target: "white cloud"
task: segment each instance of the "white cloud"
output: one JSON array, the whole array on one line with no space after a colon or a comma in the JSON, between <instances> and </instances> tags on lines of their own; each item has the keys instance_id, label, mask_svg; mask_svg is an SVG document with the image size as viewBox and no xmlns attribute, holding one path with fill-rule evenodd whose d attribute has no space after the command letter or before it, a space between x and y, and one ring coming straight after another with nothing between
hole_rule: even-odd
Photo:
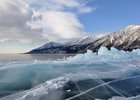
<instances>
[{"instance_id":1,"label":"white cloud","mask_svg":"<svg viewBox=\"0 0 140 100\"><path fill-rule=\"evenodd\" d=\"M72 7L78 7L80 5L77 0L67 0L69 1L63 0L54 0L55 3L58 4L68 7L74 8Z\"/></svg>"},{"instance_id":2,"label":"white cloud","mask_svg":"<svg viewBox=\"0 0 140 100\"><path fill-rule=\"evenodd\" d=\"M14 42L13 43L17 42L21 43L25 42L23 43L30 43L35 42L35 39L40 40L42 39L41 33L40 35L41 30L37 29L31 30L29 26L27 26L26 22L30 21L31 18L33 14L32 10L26 2L23 2L23 0L13 0L15 1L7 0L1 0L0 7L0 39L4 42L10 41L10 43ZM36 42L38 42L37 40Z\"/></svg>"},{"instance_id":3,"label":"white cloud","mask_svg":"<svg viewBox=\"0 0 140 100\"><path fill-rule=\"evenodd\" d=\"M80 22L78 18L79 15L77 14L82 13L88 13L92 12L95 8L92 8L88 6L86 6L88 2L85 0L49 0L29 0L29 1L31 5L34 9L34 17L37 18L37 16L41 16L41 20L33 20L32 18L32 21L28 23L33 29L36 28L43 28L44 30L43 36L47 37L52 40L58 40L58 38L75 38L83 36L85 33L83 25Z\"/></svg>"},{"instance_id":4,"label":"white cloud","mask_svg":"<svg viewBox=\"0 0 140 100\"><path fill-rule=\"evenodd\" d=\"M93 0L27 0L31 5L33 7L37 10L39 9L46 10L50 10L65 11L70 11L70 10L79 12L84 13L89 13L93 11L94 9L95 11L95 7L93 7L87 6L88 3L92 1Z\"/></svg>"},{"instance_id":5,"label":"white cloud","mask_svg":"<svg viewBox=\"0 0 140 100\"><path fill-rule=\"evenodd\" d=\"M52 34L57 36L61 38L70 38L79 37L83 35L84 33L84 29L82 25L77 18L77 16L72 13L68 12L56 11L49 11L41 13L42 19L42 21L39 20L37 23L37 21L33 21L33 22L29 24L33 27L31 28L43 27L44 31L44 34Z\"/></svg>"},{"instance_id":6,"label":"white cloud","mask_svg":"<svg viewBox=\"0 0 140 100\"><path fill-rule=\"evenodd\" d=\"M27 20L31 20L30 19L32 15L32 11L31 10L26 3L21 1L22 0L13 0L15 1L7 0L1 0L0 7L0 25L3 26L13 27L16 26L14 27L20 26L25 24ZM22 24L23 22L24 24Z\"/></svg>"},{"instance_id":7,"label":"white cloud","mask_svg":"<svg viewBox=\"0 0 140 100\"><path fill-rule=\"evenodd\" d=\"M1 0L0 7L0 45L4 44L5 43L7 44L16 43L28 45L32 44L36 45L46 43L44 42L55 40L57 41L69 38L75 38L83 36L85 34L84 27L80 22L78 18L79 14L83 14L93 12L94 8L87 6L88 1L86 0Z\"/></svg>"},{"instance_id":8,"label":"white cloud","mask_svg":"<svg viewBox=\"0 0 140 100\"><path fill-rule=\"evenodd\" d=\"M96 10L96 8L86 7L81 7L80 12L81 13L89 13L95 10Z\"/></svg>"}]
</instances>

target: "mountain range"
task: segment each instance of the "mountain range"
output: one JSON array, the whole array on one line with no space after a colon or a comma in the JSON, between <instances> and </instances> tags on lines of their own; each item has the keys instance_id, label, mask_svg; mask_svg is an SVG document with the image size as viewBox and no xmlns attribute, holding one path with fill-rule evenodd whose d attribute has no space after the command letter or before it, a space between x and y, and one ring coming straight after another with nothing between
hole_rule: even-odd
<instances>
[{"instance_id":1,"label":"mountain range","mask_svg":"<svg viewBox=\"0 0 140 100\"><path fill-rule=\"evenodd\" d=\"M87 50L88 49L92 50L93 52L97 52L101 46L105 46L106 47L110 50L111 47L114 47L119 50L130 51L132 51L134 49L140 49L140 25L131 25L119 31L115 32L113 32L105 34L99 34L87 36L77 39L71 39L71 40L64 43L52 42L47 43L44 45L38 48L32 50L26 53L31 54L64 54L81 53L85 53Z\"/></svg>"}]
</instances>

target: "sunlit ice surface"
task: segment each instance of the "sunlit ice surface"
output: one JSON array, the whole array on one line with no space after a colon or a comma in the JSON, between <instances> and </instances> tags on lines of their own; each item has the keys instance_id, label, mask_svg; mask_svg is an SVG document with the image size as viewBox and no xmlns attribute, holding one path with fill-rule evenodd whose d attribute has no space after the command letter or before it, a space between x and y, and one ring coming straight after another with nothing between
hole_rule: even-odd
<instances>
[{"instance_id":1,"label":"sunlit ice surface","mask_svg":"<svg viewBox=\"0 0 140 100\"><path fill-rule=\"evenodd\" d=\"M89 50L84 54L77 54L76 56L63 59L55 60L45 60L23 61L15 61L7 63L0 63L0 100L140 100L140 50L138 49L131 52L119 51L113 47L109 52L105 47L101 47L97 53L93 53Z\"/></svg>"}]
</instances>

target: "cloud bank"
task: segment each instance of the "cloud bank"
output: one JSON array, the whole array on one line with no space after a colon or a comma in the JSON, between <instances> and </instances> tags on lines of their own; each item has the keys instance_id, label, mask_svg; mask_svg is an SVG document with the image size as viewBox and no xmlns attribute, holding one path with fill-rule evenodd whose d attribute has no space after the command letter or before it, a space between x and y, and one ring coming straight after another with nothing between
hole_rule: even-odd
<instances>
[{"instance_id":1,"label":"cloud bank","mask_svg":"<svg viewBox=\"0 0 140 100\"><path fill-rule=\"evenodd\" d=\"M37 45L42 44L49 41L58 41L71 38L77 38L82 36L86 34L85 30L84 32L84 27L81 23L78 18L79 15L83 14L87 14L95 10L96 9L89 6L88 7L88 3L91 1L85 0L13 0L15 1L9 0L1 0L0 7L0 41L1 47L9 43L17 43L21 43L25 45L33 45L31 44Z\"/></svg>"}]
</instances>

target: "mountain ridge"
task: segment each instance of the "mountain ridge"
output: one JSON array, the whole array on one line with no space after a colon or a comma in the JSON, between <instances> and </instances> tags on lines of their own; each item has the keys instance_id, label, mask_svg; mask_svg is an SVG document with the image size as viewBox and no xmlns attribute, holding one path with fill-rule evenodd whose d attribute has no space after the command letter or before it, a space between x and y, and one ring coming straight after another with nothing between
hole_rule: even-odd
<instances>
[{"instance_id":1,"label":"mountain ridge","mask_svg":"<svg viewBox=\"0 0 140 100\"><path fill-rule=\"evenodd\" d=\"M88 36L78 39L69 41L65 43L50 42L36 49L30 51L29 54L57 54L78 53L85 53L87 50L88 49L92 50L93 52L97 52L101 46L104 46L108 48L109 50L112 47L114 47L119 50L130 51L132 51L134 49L140 49L140 25L131 25L119 31L106 34L92 35Z\"/></svg>"}]
</instances>

